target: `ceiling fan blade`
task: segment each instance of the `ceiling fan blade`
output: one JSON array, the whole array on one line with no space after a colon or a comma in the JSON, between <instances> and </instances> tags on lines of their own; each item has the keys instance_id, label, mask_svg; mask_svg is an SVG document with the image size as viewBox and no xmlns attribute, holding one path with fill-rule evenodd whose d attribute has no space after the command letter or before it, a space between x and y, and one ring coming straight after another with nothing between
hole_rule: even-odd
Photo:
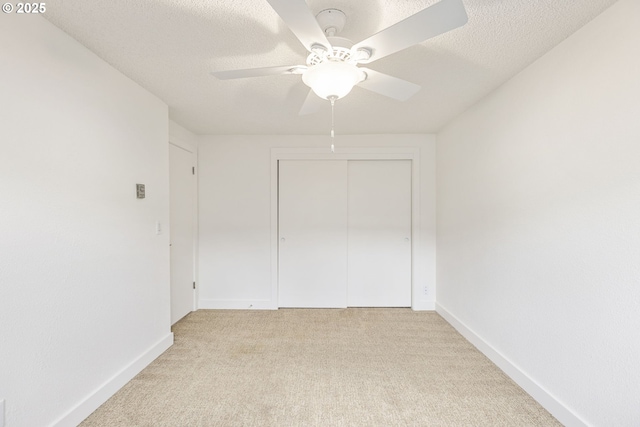
<instances>
[{"instance_id":1,"label":"ceiling fan blade","mask_svg":"<svg viewBox=\"0 0 640 427\"><path fill-rule=\"evenodd\" d=\"M248 69L221 71L215 71L211 72L212 75L222 80L255 77L276 75L289 74L301 74L307 68L304 66L299 66L296 65L292 66L283 66L267 67Z\"/></svg>"},{"instance_id":2,"label":"ceiling fan blade","mask_svg":"<svg viewBox=\"0 0 640 427\"><path fill-rule=\"evenodd\" d=\"M393 25L354 45L351 51L355 52L359 49L367 49L371 51L371 56L367 59L358 61L362 63L369 63L399 51L426 40L464 25L468 19L462 0L441 0L441 1Z\"/></svg>"},{"instance_id":3,"label":"ceiling fan blade","mask_svg":"<svg viewBox=\"0 0 640 427\"><path fill-rule=\"evenodd\" d=\"M395 77L366 68L359 68L364 71L367 75L366 79L358 84L360 87L400 101L404 101L408 99L420 90L421 86L415 84Z\"/></svg>"},{"instance_id":4,"label":"ceiling fan blade","mask_svg":"<svg viewBox=\"0 0 640 427\"><path fill-rule=\"evenodd\" d=\"M332 47L312 12L308 7L304 0L267 0L270 5L287 25L310 53L314 44L318 44L323 46L328 50Z\"/></svg>"},{"instance_id":5,"label":"ceiling fan blade","mask_svg":"<svg viewBox=\"0 0 640 427\"><path fill-rule=\"evenodd\" d=\"M299 116L313 114L320 110L327 101L321 98L314 93L313 90L309 90L309 92L302 107L299 112Z\"/></svg>"}]
</instances>

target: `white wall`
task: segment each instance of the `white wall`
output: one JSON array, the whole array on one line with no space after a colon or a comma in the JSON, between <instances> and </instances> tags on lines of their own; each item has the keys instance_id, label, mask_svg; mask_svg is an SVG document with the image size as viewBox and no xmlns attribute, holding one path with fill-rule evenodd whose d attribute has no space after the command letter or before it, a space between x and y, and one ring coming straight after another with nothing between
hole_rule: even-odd
<instances>
[{"instance_id":1,"label":"white wall","mask_svg":"<svg viewBox=\"0 0 640 427\"><path fill-rule=\"evenodd\" d=\"M437 237L438 310L497 359L513 373L567 425L640 426L640 164L640 1L622 0L449 125L438 135L437 150Z\"/></svg>"},{"instance_id":2,"label":"white wall","mask_svg":"<svg viewBox=\"0 0 640 427\"><path fill-rule=\"evenodd\" d=\"M199 308L248 308L250 304L255 308L276 308L277 302L271 295L271 148L308 147L326 147L328 152L331 143L329 136L204 136L199 138ZM359 136L336 136L337 151L342 147L418 147L420 152L420 187L421 191L420 222L420 264L417 268L417 287L427 286L428 294L420 296L420 307L435 307L435 138L431 135L363 135Z\"/></svg>"},{"instance_id":3,"label":"white wall","mask_svg":"<svg viewBox=\"0 0 640 427\"><path fill-rule=\"evenodd\" d=\"M118 72L40 16L0 15L0 146L0 399L6 399L6 426L15 427L77 424L119 387L171 344L169 309L169 261L168 234L155 235L155 221L168 224L168 191L167 106ZM135 199L135 183L145 183L147 196L143 201Z\"/></svg>"},{"instance_id":4,"label":"white wall","mask_svg":"<svg viewBox=\"0 0 640 427\"><path fill-rule=\"evenodd\" d=\"M174 144L182 147L192 152L197 153L197 136L187 129L170 119L168 123L168 128L169 138L170 142Z\"/></svg>"}]
</instances>

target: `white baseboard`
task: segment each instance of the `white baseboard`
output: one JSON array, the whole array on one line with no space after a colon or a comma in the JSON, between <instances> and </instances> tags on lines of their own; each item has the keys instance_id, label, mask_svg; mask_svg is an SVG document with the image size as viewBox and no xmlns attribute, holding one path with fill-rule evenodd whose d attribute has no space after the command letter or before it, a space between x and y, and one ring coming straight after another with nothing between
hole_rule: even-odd
<instances>
[{"instance_id":1,"label":"white baseboard","mask_svg":"<svg viewBox=\"0 0 640 427\"><path fill-rule=\"evenodd\" d=\"M170 333L148 349L141 355L124 368L64 415L52 424L53 427L75 427L112 396L121 388L173 344L173 333Z\"/></svg>"},{"instance_id":2,"label":"white baseboard","mask_svg":"<svg viewBox=\"0 0 640 427\"><path fill-rule=\"evenodd\" d=\"M198 302L198 309L246 309L269 310L277 310L278 308L276 304L274 304L272 300L229 300L207 299L200 299Z\"/></svg>"},{"instance_id":3,"label":"white baseboard","mask_svg":"<svg viewBox=\"0 0 640 427\"><path fill-rule=\"evenodd\" d=\"M487 357L550 413L563 424L568 427L584 427L589 425L560 401L531 378L520 368L503 355L440 304L436 303L436 311L462 335Z\"/></svg>"},{"instance_id":4,"label":"white baseboard","mask_svg":"<svg viewBox=\"0 0 640 427\"><path fill-rule=\"evenodd\" d=\"M435 311L436 309L436 302L432 300L419 300L412 304L412 309L415 311Z\"/></svg>"},{"instance_id":5,"label":"white baseboard","mask_svg":"<svg viewBox=\"0 0 640 427\"><path fill-rule=\"evenodd\" d=\"M273 310L277 310L278 308L277 304L274 304L272 300L229 300L207 299L199 299L197 305L199 309L242 309ZM416 311L436 311L436 305L435 301L429 300L419 300L412 305L412 309Z\"/></svg>"}]
</instances>

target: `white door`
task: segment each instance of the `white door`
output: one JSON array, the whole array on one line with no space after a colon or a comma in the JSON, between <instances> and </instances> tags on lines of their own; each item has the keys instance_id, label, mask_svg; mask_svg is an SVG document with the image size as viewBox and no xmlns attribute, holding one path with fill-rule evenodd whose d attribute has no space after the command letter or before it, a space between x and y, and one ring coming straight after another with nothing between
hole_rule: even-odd
<instances>
[{"instance_id":1,"label":"white door","mask_svg":"<svg viewBox=\"0 0 640 427\"><path fill-rule=\"evenodd\" d=\"M279 263L278 298L280 307L304 307L331 308L346 307L347 299L346 291L347 267L347 161L280 160L279 165Z\"/></svg>"},{"instance_id":2,"label":"white door","mask_svg":"<svg viewBox=\"0 0 640 427\"><path fill-rule=\"evenodd\" d=\"M170 181L170 262L171 318L172 325L193 310L194 254L194 187L195 179L192 170L194 164L193 153L169 143Z\"/></svg>"},{"instance_id":3,"label":"white door","mask_svg":"<svg viewBox=\"0 0 640 427\"><path fill-rule=\"evenodd\" d=\"M348 307L411 307L411 160L382 160L380 161L349 161L348 172L348 227L349 231L348 246Z\"/></svg>"}]
</instances>

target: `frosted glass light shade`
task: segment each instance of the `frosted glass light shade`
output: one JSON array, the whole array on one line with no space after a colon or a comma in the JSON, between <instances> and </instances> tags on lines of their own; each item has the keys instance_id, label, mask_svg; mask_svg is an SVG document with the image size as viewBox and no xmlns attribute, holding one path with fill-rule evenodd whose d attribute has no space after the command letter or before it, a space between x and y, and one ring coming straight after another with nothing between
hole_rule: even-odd
<instances>
[{"instance_id":1,"label":"frosted glass light shade","mask_svg":"<svg viewBox=\"0 0 640 427\"><path fill-rule=\"evenodd\" d=\"M362 81L364 77L364 73L353 64L337 61L326 60L326 61L308 68L302 76L303 82L308 86L320 97L326 99L330 99L331 97L342 98L350 92L354 85Z\"/></svg>"}]
</instances>

